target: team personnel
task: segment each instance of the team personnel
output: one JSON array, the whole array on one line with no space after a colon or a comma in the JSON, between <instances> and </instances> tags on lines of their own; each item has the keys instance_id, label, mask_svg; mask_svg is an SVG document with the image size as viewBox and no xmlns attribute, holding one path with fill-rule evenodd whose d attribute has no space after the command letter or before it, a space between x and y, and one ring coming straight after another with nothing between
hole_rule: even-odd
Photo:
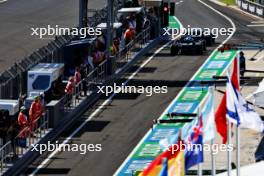
<instances>
[{"instance_id":1,"label":"team personnel","mask_svg":"<svg viewBox=\"0 0 264 176\"><path fill-rule=\"evenodd\" d=\"M78 67L76 67L74 77L75 84L77 84L81 81L81 77L80 68Z\"/></svg>"},{"instance_id":2,"label":"team personnel","mask_svg":"<svg viewBox=\"0 0 264 176\"><path fill-rule=\"evenodd\" d=\"M40 98L38 95L32 103L29 111L29 119L31 132L32 130L33 132L36 127L37 122L36 121L41 115L42 117L43 109L42 105L40 99Z\"/></svg>"},{"instance_id":3,"label":"team personnel","mask_svg":"<svg viewBox=\"0 0 264 176\"><path fill-rule=\"evenodd\" d=\"M72 96L74 92L75 84L74 77L71 76L71 78L70 76L67 84L65 90L64 90L67 97L67 105L70 106L71 104Z\"/></svg>"},{"instance_id":4,"label":"team personnel","mask_svg":"<svg viewBox=\"0 0 264 176\"><path fill-rule=\"evenodd\" d=\"M18 122L19 130L20 132L24 130L25 128L29 126L28 116L27 118L26 113L26 108L23 106L22 106L18 116ZM27 135L27 131L25 131L21 133L20 136L21 137L26 137Z\"/></svg>"},{"instance_id":5,"label":"team personnel","mask_svg":"<svg viewBox=\"0 0 264 176\"><path fill-rule=\"evenodd\" d=\"M239 61L240 65L240 75L243 76L244 76L244 73L246 69L246 60L244 56L244 53L241 51L239 54L239 59L240 63Z\"/></svg>"},{"instance_id":6,"label":"team personnel","mask_svg":"<svg viewBox=\"0 0 264 176\"><path fill-rule=\"evenodd\" d=\"M134 28L130 27L125 31L124 36L126 46L130 41L132 41L133 40L135 36L135 32Z\"/></svg>"}]
</instances>

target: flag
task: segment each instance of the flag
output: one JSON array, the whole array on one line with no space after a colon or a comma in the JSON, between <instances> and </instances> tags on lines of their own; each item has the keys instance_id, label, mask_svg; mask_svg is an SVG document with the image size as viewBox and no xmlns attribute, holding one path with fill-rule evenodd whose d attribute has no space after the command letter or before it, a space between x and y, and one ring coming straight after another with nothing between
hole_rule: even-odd
<instances>
[{"instance_id":1,"label":"flag","mask_svg":"<svg viewBox=\"0 0 264 176\"><path fill-rule=\"evenodd\" d=\"M226 92L225 92L219 105L216 111L215 116L215 121L217 132L222 136L223 140L222 142L225 143L227 142L227 128L226 113L227 115L226 106ZM239 87L238 74L238 69L237 58L234 59L233 72L231 78L232 82L233 82L235 87L238 89L239 89L240 85Z\"/></svg>"},{"instance_id":2,"label":"flag","mask_svg":"<svg viewBox=\"0 0 264 176\"><path fill-rule=\"evenodd\" d=\"M187 147L185 150L185 171L186 171L193 166L203 162L203 138L202 133L203 125L202 118L201 115L198 119L198 123L193 127L192 132L189 136L187 143Z\"/></svg>"},{"instance_id":3,"label":"flag","mask_svg":"<svg viewBox=\"0 0 264 176\"><path fill-rule=\"evenodd\" d=\"M230 121L231 122L242 128L248 128L264 133L264 124L260 117L250 106L245 100L242 96L240 92L238 91L230 78L228 76L227 88L226 93L227 91L227 117Z\"/></svg>"},{"instance_id":4,"label":"flag","mask_svg":"<svg viewBox=\"0 0 264 176\"><path fill-rule=\"evenodd\" d=\"M184 156L184 151L179 151L179 153L178 154L174 160L170 160L169 162L168 175L171 176L184 176L185 174Z\"/></svg>"},{"instance_id":5,"label":"flag","mask_svg":"<svg viewBox=\"0 0 264 176\"><path fill-rule=\"evenodd\" d=\"M215 135L215 125L214 118L215 120L214 107L214 102L213 89L211 88L209 88L209 97L205 104L205 106L201 113L202 115L203 120L204 124L203 131L203 143L204 143L213 139L214 139Z\"/></svg>"},{"instance_id":6,"label":"flag","mask_svg":"<svg viewBox=\"0 0 264 176\"><path fill-rule=\"evenodd\" d=\"M181 133L180 135L179 132L174 135L168 136L168 137L163 139L159 141L159 144L162 150L164 151L168 149L169 147L170 146L176 143L177 143L177 142L179 138L179 134L181 139L182 138L185 141L187 141L190 134L191 134L193 126L197 123L197 118L193 120L191 120L193 121L189 123L185 123L181 130L180 129Z\"/></svg>"},{"instance_id":7,"label":"flag","mask_svg":"<svg viewBox=\"0 0 264 176\"><path fill-rule=\"evenodd\" d=\"M162 162L163 166L163 167L159 175L160 176L168 176L168 162L167 158L163 158L163 164Z\"/></svg>"},{"instance_id":8,"label":"flag","mask_svg":"<svg viewBox=\"0 0 264 176\"><path fill-rule=\"evenodd\" d=\"M182 131L182 136L181 136L184 141L187 142L190 140L190 134L192 133L193 129L196 125L198 123L198 119L200 118L196 118L194 119L189 123L185 123L185 124L182 128L181 133Z\"/></svg>"},{"instance_id":9,"label":"flag","mask_svg":"<svg viewBox=\"0 0 264 176\"><path fill-rule=\"evenodd\" d=\"M173 144L177 143L177 142L179 138L179 133L175 133L177 134L171 135L165 138L160 140L159 142L160 148L164 151L168 149L170 145L171 146Z\"/></svg>"},{"instance_id":10,"label":"flag","mask_svg":"<svg viewBox=\"0 0 264 176\"><path fill-rule=\"evenodd\" d=\"M165 157L166 158L168 166L166 167L168 168L167 172L168 176L184 176L184 160L182 160L182 156L180 149L180 147L178 147L179 150L174 150L174 146L170 146L169 149L160 154L158 157L154 159L142 173L140 173L140 176L158 176L162 174L166 174L166 172L161 172L164 171L164 167L163 163ZM180 140L178 140L178 143L174 144L180 146L181 146L183 142Z\"/></svg>"}]
</instances>

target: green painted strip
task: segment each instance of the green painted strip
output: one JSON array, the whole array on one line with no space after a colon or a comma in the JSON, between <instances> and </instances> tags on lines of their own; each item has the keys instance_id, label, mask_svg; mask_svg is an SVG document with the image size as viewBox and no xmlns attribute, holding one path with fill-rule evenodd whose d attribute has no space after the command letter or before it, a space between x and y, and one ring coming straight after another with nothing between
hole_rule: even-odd
<instances>
[{"instance_id":1,"label":"green painted strip","mask_svg":"<svg viewBox=\"0 0 264 176\"><path fill-rule=\"evenodd\" d=\"M216 75L219 76L223 74L226 69L230 64L233 60L236 55L237 51L233 50L229 51L222 53L216 50L211 56L202 66L196 73L190 81L180 92L177 97L177 99L173 100L173 104L168 108L169 110L164 114L168 114L170 112L186 111L188 113L195 113L205 99L208 94L208 87L201 87L198 81L205 80L212 80L212 76ZM149 141L149 137L154 135L156 138L161 136L168 131L165 130L177 129L181 128L185 123L178 123L176 124L158 124L154 126L152 130L134 151L131 157L127 160L125 164L121 169L118 175L131 175L131 170L136 171L141 171L155 158L162 152L158 141ZM170 16L169 19L169 27L174 28L180 28L181 26L176 17ZM161 119L168 119L168 116L164 115ZM177 119L185 119L189 117L177 117Z\"/></svg>"},{"instance_id":2,"label":"green painted strip","mask_svg":"<svg viewBox=\"0 0 264 176\"><path fill-rule=\"evenodd\" d=\"M176 17L174 16L169 16L169 27L171 28L175 28L179 29L180 28L180 24Z\"/></svg>"}]
</instances>

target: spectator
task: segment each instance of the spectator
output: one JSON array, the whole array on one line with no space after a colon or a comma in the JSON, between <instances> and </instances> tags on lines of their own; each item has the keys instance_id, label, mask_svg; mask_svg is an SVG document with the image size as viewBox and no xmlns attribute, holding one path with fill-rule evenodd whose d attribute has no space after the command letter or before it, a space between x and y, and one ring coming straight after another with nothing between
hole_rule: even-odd
<instances>
[{"instance_id":1,"label":"spectator","mask_svg":"<svg viewBox=\"0 0 264 176\"><path fill-rule=\"evenodd\" d=\"M240 69L240 75L243 76L244 76L244 73L246 69L246 60L244 56L244 53L241 51L239 54Z\"/></svg>"},{"instance_id":2,"label":"spectator","mask_svg":"<svg viewBox=\"0 0 264 176\"><path fill-rule=\"evenodd\" d=\"M124 36L126 46L130 41L132 41L133 40L135 36L135 32L133 28L130 27L125 31Z\"/></svg>"}]
</instances>

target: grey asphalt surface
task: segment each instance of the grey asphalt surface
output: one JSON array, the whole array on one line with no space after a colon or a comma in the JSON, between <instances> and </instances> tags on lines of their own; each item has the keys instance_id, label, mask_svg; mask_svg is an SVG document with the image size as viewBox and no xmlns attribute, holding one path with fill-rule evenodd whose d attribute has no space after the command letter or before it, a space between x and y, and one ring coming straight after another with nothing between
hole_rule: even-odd
<instances>
[{"instance_id":1,"label":"grey asphalt surface","mask_svg":"<svg viewBox=\"0 0 264 176\"><path fill-rule=\"evenodd\" d=\"M214 47L208 49L208 53L202 56L177 56L173 57L169 55L169 48L164 49L131 80L130 85L151 85L168 86L168 94L158 94L148 97L144 94L125 94L117 95L109 105L91 121L72 139L71 143L82 144L102 144L102 152L90 152L83 156L77 152L61 152L55 155L47 165L36 174L39 175L80 175L99 176L112 175L122 163L125 159L151 126L153 119L157 119L163 111L186 83L202 64L214 48ZM193 27L223 27L227 28L232 26L225 19L198 2L193 0L185 0L176 7L176 15L184 26L189 25ZM253 31L242 26L237 26L239 32L248 32L245 34L236 34L231 42L238 41L259 40ZM239 13L211 4L229 15L232 13L231 18L235 20L236 24L240 24L249 23L254 20ZM86 112L80 120L58 140L62 141L84 121L88 117L92 110ZM29 167L25 174L30 174L41 162L45 157L43 156ZM124 79L140 65L138 62L131 71L124 76ZM226 36L222 36L217 39L218 43L222 41ZM104 101L102 99L94 109ZM154 52L150 51L149 55ZM145 56L142 61L146 58Z\"/></svg>"},{"instance_id":2,"label":"grey asphalt surface","mask_svg":"<svg viewBox=\"0 0 264 176\"><path fill-rule=\"evenodd\" d=\"M33 51L47 44L50 41L46 39L42 40L35 36L31 36L32 31L30 27L47 27L47 25L53 26L58 25L61 27L73 27L78 24L79 4L79 0L7 0L9 1L0 4L0 69L0 73L4 71L14 63L33 53ZM105 6L106 0L89 0L88 8L93 8L100 9Z\"/></svg>"}]
</instances>

